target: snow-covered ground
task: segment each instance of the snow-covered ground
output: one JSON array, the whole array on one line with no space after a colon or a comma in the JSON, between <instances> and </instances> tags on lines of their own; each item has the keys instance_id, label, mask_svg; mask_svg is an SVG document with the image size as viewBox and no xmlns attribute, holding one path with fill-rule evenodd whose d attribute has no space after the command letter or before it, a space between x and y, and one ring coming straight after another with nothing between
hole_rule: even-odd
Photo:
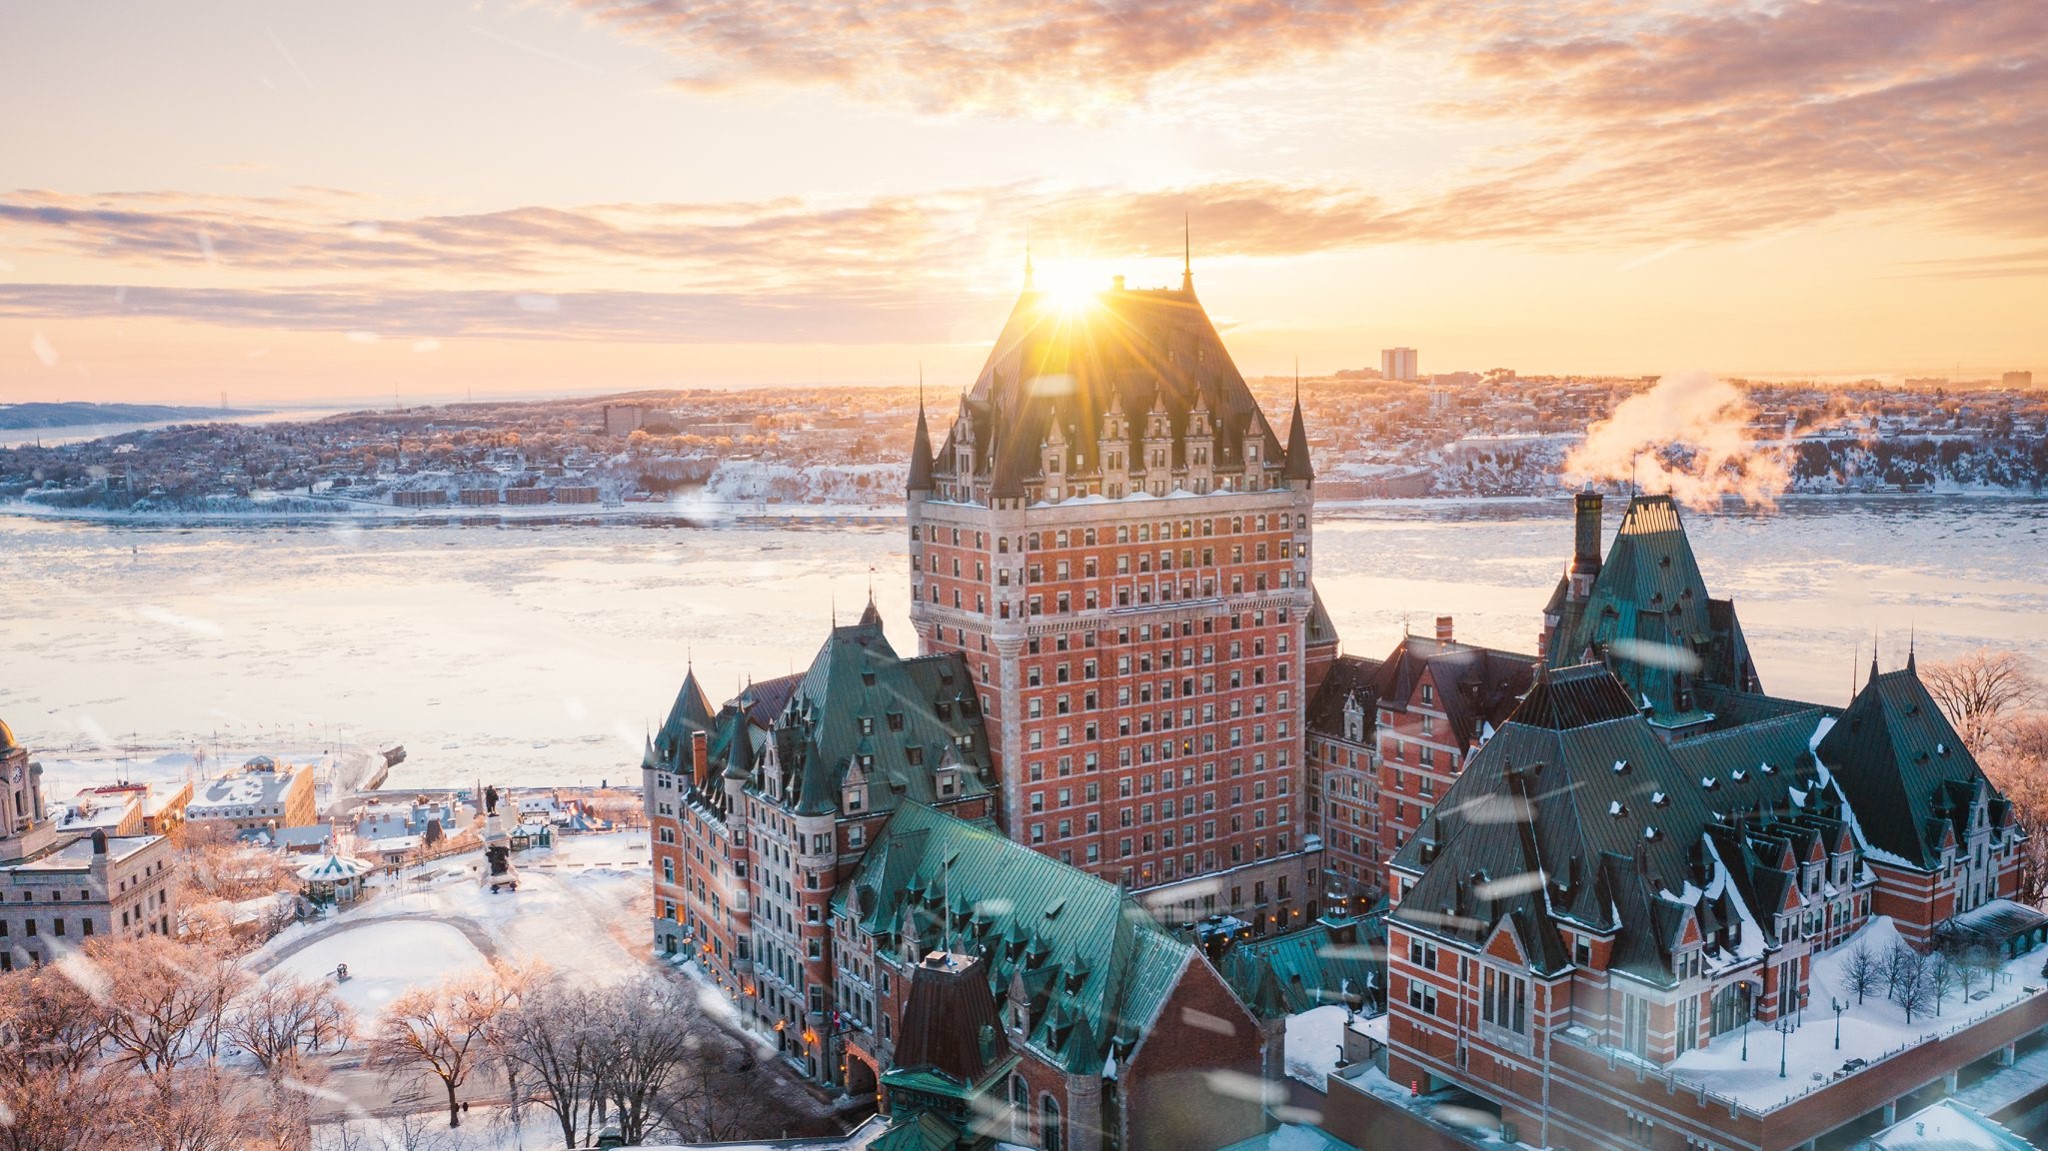
<instances>
[{"instance_id":1,"label":"snow-covered ground","mask_svg":"<svg viewBox=\"0 0 2048 1151\"><path fill-rule=\"evenodd\" d=\"M481 852L452 856L377 879L369 898L321 920L293 926L250 957L251 966L261 971L279 966L310 977L329 977L339 963L347 963L351 979L340 987L345 998L367 1015L409 987L428 985L491 956L519 962L540 961L594 983L623 979L648 966L652 942L644 911L635 908L649 893L648 844L644 830L557 838L556 847L515 854L519 890L492 894L478 882Z\"/></svg>"},{"instance_id":2,"label":"snow-covered ground","mask_svg":"<svg viewBox=\"0 0 2048 1151\"><path fill-rule=\"evenodd\" d=\"M282 960L274 968L311 981L332 981L338 963L348 965L349 979L334 986L337 994L365 1020L375 1016L383 1007L412 987L430 984L455 973L484 967L484 956L462 932L447 924L426 920L367 921L354 927L346 917L335 922L342 930Z\"/></svg>"},{"instance_id":3,"label":"snow-covered ground","mask_svg":"<svg viewBox=\"0 0 2048 1151\"><path fill-rule=\"evenodd\" d=\"M1938 1036L1956 1031L2041 991L2044 952L2037 950L2006 962L1988 985L1981 981L1972 986L1973 1001L1964 1001L1959 984L1941 1006L1940 1014L1917 1012L1909 1025L1899 1004L1886 995L1882 984L1858 1006L1855 994L1846 990L1845 968L1857 944L1866 941L1881 958L1899 937L1889 917L1877 917L1847 941L1814 960L1809 998L1802 1022L1782 1038L1769 1023L1752 1023L1748 1030L1748 1059L1742 1059L1743 1037L1740 1029L1715 1038L1707 1047L1685 1053L1667 1067L1682 1082L1696 1085L1755 1110L1768 1110L1826 1084L1848 1058L1861 1058L1874 1062ZM1848 1003L1840 1018L1840 1044L1837 1048L1831 1000ZM1787 1072L1779 1076L1781 1042Z\"/></svg>"},{"instance_id":4,"label":"snow-covered ground","mask_svg":"<svg viewBox=\"0 0 2048 1151\"><path fill-rule=\"evenodd\" d=\"M1325 1088L1326 1077L1336 1070L1341 1058L1344 1030L1348 1013L1341 1005L1324 1005L1289 1017L1286 1024L1286 1074L1320 1091Z\"/></svg>"}]
</instances>

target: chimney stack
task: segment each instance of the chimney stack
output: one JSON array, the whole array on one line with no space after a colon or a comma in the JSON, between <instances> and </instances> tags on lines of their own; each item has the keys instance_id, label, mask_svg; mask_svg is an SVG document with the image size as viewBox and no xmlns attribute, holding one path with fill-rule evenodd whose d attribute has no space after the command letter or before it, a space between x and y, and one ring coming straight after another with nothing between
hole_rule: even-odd
<instances>
[{"instance_id":1,"label":"chimney stack","mask_svg":"<svg viewBox=\"0 0 2048 1151\"><path fill-rule=\"evenodd\" d=\"M1603 498L1600 493L1588 490L1577 494L1575 498L1575 548L1569 572L1570 599L1583 602L1590 594L1591 588L1601 569L1602 563L1600 548L1603 522L1602 518Z\"/></svg>"},{"instance_id":2,"label":"chimney stack","mask_svg":"<svg viewBox=\"0 0 2048 1151\"><path fill-rule=\"evenodd\" d=\"M708 733L701 730L691 732L692 779L695 786L700 789L707 788L709 779L708 756Z\"/></svg>"},{"instance_id":3,"label":"chimney stack","mask_svg":"<svg viewBox=\"0 0 2048 1151\"><path fill-rule=\"evenodd\" d=\"M1438 642L1447 644L1453 642L1454 630L1454 617L1449 615L1440 615L1436 617L1435 634Z\"/></svg>"}]
</instances>

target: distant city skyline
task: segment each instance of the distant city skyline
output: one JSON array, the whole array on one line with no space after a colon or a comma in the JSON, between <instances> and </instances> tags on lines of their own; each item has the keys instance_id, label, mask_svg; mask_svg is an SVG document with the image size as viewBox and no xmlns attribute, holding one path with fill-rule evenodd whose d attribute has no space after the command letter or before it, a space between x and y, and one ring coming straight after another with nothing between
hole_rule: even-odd
<instances>
[{"instance_id":1,"label":"distant city skyline","mask_svg":"<svg viewBox=\"0 0 2048 1151\"><path fill-rule=\"evenodd\" d=\"M1192 223L1195 285L1249 376L1371 367L1382 347L1418 346L1440 370L1897 378L2048 370L2048 194L2035 169L2048 120L2048 13L2022 4L1828 0L1777 9L1572 4L1468 13L1447 2L1363 9L1256 10L1190 0L1168 19L1121 20L1109 6L1056 4L1027 14L968 4L919 22L885 11L837 22L792 3L694 7L608 0L427 9L388 1L344 8L31 6L0 12L0 90L23 111L0 190L0 402L71 399L255 405L678 387L911 382L920 363L941 392L966 383L1021 281L1027 240L1041 275L1093 286L1177 283L1184 219Z\"/></svg>"}]
</instances>

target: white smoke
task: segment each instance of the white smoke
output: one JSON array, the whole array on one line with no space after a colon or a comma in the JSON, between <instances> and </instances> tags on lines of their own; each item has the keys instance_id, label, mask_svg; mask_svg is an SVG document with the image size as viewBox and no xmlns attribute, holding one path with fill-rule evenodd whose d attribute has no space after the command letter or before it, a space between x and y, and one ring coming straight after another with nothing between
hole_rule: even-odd
<instances>
[{"instance_id":1,"label":"white smoke","mask_svg":"<svg viewBox=\"0 0 2048 1151\"><path fill-rule=\"evenodd\" d=\"M1649 493L1667 493L1691 507L1713 507L1727 494L1769 509L1790 482L1790 469L1781 450L1761 447L1750 438L1749 425L1758 412L1740 387L1704 372L1688 372L1662 377L1651 389L1622 401L1610 417L1591 426L1586 442L1571 452L1564 463L1565 479L1572 485L1599 481L1630 482Z\"/></svg>"}]
</instances>

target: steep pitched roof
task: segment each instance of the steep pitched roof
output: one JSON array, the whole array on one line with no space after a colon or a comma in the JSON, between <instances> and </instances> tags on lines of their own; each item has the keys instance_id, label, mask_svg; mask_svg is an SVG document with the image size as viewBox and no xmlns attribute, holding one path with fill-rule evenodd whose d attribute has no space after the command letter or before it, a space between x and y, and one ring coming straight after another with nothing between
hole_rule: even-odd
<instances>
[{"instance_id":1,"label":"steep pitched roof","mask_svg":"<svg viewBox=\"0 0 2048 1151\"><path fill-rule=\"evenodd\" d=\"M1444 796L1431 820L1396 854L1395 867L1422 873L1392 916L1397 921L1477 946L1506 917L1539 971L1555 972L1566 962L1554 924L1564 919L1594 931L1618 933L1613 966L1668 983L1671 948L1690 915L1703 936L1739 943L1721 932L1744 918L1732 900L1766 900L1756 920L1769 920L1784 889L1781 869L1755 845L1824 831L1827 813L1818 798L1820 773L1806 749L1827 714L1819 707L1670 745L1629 702L1626 690L1604 666L1585 665L1545 675ZM1755 947L1763 941L1744 937L1739 947Z\"/></svg>"},{"instance_id":2,"label":"steep pitched roof","mask_svg":"<svg viewBox=\"0 0 2048 1151\"><path fill-rule=\"evenodd\" d=\"M1313 480L1314 474L1301 406L1298 395L1292 409L1283 477L1291 481L1309 482Z\"/></svg>"},{"instance_id":3,"label":"steep pitched roof","mask_svg":"<svg viewBox=\"0 0 2048 1151\"><path fill-rule=\"evenodd\" d=\"M1010 1049L987 976L978 957L935 951L921 958L909 976L909 989L894 1053L894 1069L930 1071L968 1088L980 1084L990 1071L1009 1055Z\"/></svg>"},{"instance_id":4,"label":"steep pitched roof","mask_svg":"<svg viewBox=\"0 0 2048 1151\"><path fill-rule=\"evenodd\" d=\"M897 948L951 948L980 956L991 993L1001 999L1020 993L1028 1000L1031 1026L1028 1042L1069 1074L1097 1073L1112 1050L1122 1060L1151 1026L1187 964L1204 961L1191 946L1172 937L1133 899L1113 885L1010 841L990 824L961 821L920 803L900 803L853 873L834 894L833 911Z\"/></svg>"},{"instance_id":5,"label":"steep pitched roof","mask_svg":"<svg viewBox=\"0 0 2048 1151\"><path fill-rule=\"evenodd\" d=\"M757 761L754 786L791 801L800 815L838 812L850 777L863 792L863 811L886 811L903 797L929 802L940 798L936 772L952 770L963 795L986 791L993 770L976 694L964 662L955 652L903 659L889 644L872 601L855 624L833 628L810 667L790 691L765 738L775 740L777 778L768 780L765 758Z\"/></svg>"},{"instance_id":6,"label":"steep pitched roof","mask_svg":"<svg viewBox=\"0 0 2048 1151\"><path fill-rule=\"evenodd\" d=\"M1979 788L1990 789L1978 765L1911 665L1890 673L1874 674L1816 748L1852 807L1869 846L1927 870L1939 865L1944 825L1962 841ZM1991 794L1993 826L2003 823L2006 802Z\"/></svg>"},{"instance_id":7,"label":"steep pitched roof","mask_svg":"<svg viewBox=\"0 0 2048 1151\"><path fill-rule=\"evenodd\" d=\"M656 737L656 745L664 760L673 762L679 749L686 751L688 739L692 732L711 730L713 718L713 711L692 667L686 671L686 677L670 710Z\"/></svg>"},{"instance_id":8,"label":"steep pitched roof","mask_svg":"<svg viewBox=\"0 0 2048 1151\"><path fill-rule=\"evenodd\" d=\"M932 449L924 405L920 395L915 431L908 470L907 492L912 494L932 491Z\"/></svg>"},{"instance_id":9,"label":"steep pitched roof","mask_svg":"<svg viewBox=\"0 0 2048 1151\"><path fill-rule=\"evenodd\" d=\"M1335 659L1308 705L1305 718L1310 731L1316 734L1341 738L1344 731L1344 713L1347 701L1354 701L1364 713L1368 730L1376 704L1375 688L1382 666L1381 661L1346 655Z\"/></svg>"},{"instance_id":10,"label":"steep pitched roof","mask_svg":"<svg viewBox=\"0 0 2048 1151\"><path fill-rule=\"evenodd\" d=\"M1590 657L1605 659L1639 702L1647 701L1655 718L1670 725L1706 719L1692 690L1701 683L1753 692L1759 690L1750 655L1731 602L1711 600L1674 500L1669 495L1641 495L1632 499L1586 601L1570 609L1554 599L1553 605L1563 617L1545 657L1552 668L1576 664Z\"/></svg>"},{"instance_id":11,"label":"steep pitched roof","mask_svg":"<svg viewBox=\"0 0 2048 1151\"><path fill-rule=\"evenodd\" d=\"M1405 636L1381 664L1373 691L1381 707L1404 712L1426 674L1438 691L1433 705L1443 711L1460 746L1468 749L1481 740L1487 726L1497 727L1516 709L1517 701L1530 687L1538 661L1536 657L1415 635Z\"/></svg>"},{"instance_id":12,"label":"steep pitched roof","mask_svg":"<svg viewBox=\"0 0 2048 1151\"><path fill-rule=\"evenodd\" d=\"M1218 443L1211 463L1222 470L1242 466L1242 444L1248 437L1260 443L1260 464L1280 465L1283 450L1193 290L1107 290L1074 307L1027 287L1004 325L936 461L935 472L953 476L963 433L972 432L973 474L988 476L996 497L1021 496L1024 484L1041 479L1045 445L1056 442L1068 455L1067 472L1098 470L1107 419L1113 412L1125 422L1127 436L1120 446L1136 461L1149 415L1157 406L1170 424L1174 466L1182 465L1190 414L1205 411Z\"/></svg>"}]
</instances>

